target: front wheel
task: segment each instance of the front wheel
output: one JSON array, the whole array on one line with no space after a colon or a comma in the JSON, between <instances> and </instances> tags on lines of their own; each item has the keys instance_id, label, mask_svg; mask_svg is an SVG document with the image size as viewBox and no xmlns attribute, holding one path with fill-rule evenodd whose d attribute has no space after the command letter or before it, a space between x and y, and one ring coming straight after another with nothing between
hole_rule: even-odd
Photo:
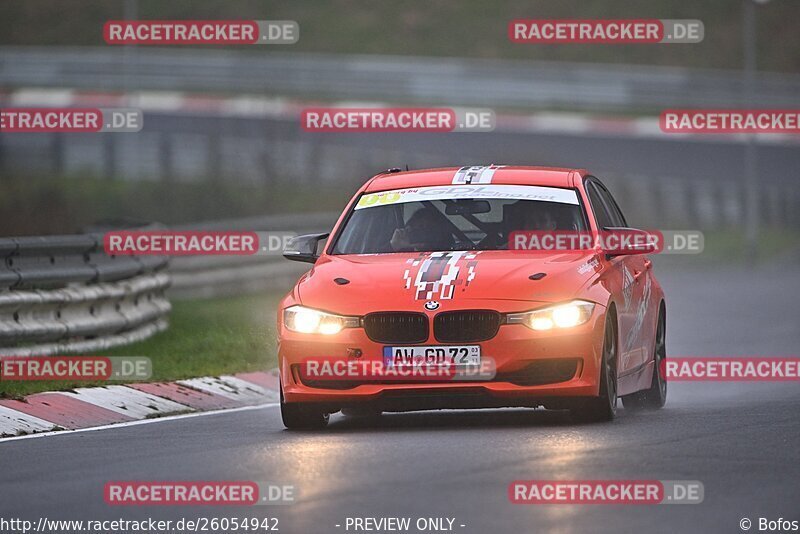
<instances>
[{"instance_id":1,"label":"front wheel","mask_svg":"<svg viewBox=\"0 0 800 534\"><path fill-rule=\"evenodd\" d=\"M571 410L571 416L575 419L586 422L612 421L616 415L617 395L617 339L615 317L611 315L606 317L606 322L601 363L599 397L583 399Z\"/></svg>"},{"instance_id":2,"label":"front wheel","mask_svg":"<svg viewBox=\"0 0 800 534\"><path fill-rule=\"evenodd\" d=\"M665 342L666 334L666 323L665 316L662 309L659 314L654 347L654 366L651 386L647 389L622 397L623 404L626 409L635 410L647 409L652 410L660 409L665 405L667 394L667 382L662 373L661 365L666 358L666 346Z\"/></svg>"},{"instance_id":3,"label":"front wheel","mask_svg":"<svg viewBox=\"0 0 800 534\"><path fill-rule=\"evenodd\" d=\"M287 429L320 429L326 427L329 421L330 414L301 403L285 403L281 386L280 395L280 405L282 421L284 425Z\"/></svg>"}]
</instances>

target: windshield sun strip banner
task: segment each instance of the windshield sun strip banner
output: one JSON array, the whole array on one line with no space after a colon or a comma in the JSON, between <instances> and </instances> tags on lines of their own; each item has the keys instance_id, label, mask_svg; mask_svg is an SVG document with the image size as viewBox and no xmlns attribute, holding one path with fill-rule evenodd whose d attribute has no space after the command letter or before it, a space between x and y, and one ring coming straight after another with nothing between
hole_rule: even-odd
<instances>
[{"instance_id":1,"label":"windshield sun strip banner","mask_svg":"<svg viewBox=\"0 0 800 534\"><path fill-rule=\"evenodd\" d=\"M449 185L445 186L432 186L384 191L364 194L359 200L354 209L356 210L373 207L414 202L436 200L467 199L499 199L539 201L578 205L578 198L575 190L541 186L511 185L462 185L456 186Z\"/></svg>"}]
</instances>

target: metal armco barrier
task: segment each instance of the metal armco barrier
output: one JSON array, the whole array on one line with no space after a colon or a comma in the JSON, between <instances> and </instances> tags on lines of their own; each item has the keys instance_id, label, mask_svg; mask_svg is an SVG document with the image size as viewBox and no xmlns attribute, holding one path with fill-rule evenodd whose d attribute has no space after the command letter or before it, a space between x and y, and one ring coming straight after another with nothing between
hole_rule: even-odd
<instances>
[{"instance_id":1,"label":"metal armco barrier","mask_svg":"<svg viewBox=\"0 0 800 534\"><path fill-rule=\"evenodd\" d=\"M40 356L98 351L143 340L167 328L167 315L172 307L165 293L174 298L206 298L290 287L308 266L285 261L277 250L272 255L177 257L168 264L168 258L159 256L109 256L104 253L101 233L80 235L0 238L0 356ZM181 229L232 230L260 230L303 233L332 227L337 213L313 213L249 218L182 226Z\"/></svg>"},{"instance_id":2,"label":"metal armco barrier","mask_svg":"<svg viewBox=\"0 0 800 534\"><path fill-rule=\"evenodd\" d=\"M163 294L171 281L166 270L168 259L164 257L109 256L103 253L102 235L71 235L63 236L0 238L0 330L0 356L50 355L101 350L143 339L168 327L166 317L172 307Z\"/></svg>"}]
</instances>

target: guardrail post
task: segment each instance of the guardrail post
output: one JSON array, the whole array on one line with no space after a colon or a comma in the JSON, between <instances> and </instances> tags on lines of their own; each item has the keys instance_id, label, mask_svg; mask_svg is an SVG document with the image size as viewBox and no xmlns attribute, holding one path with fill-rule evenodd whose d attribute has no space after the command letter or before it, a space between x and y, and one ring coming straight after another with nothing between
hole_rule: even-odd
<instances>
[{"instance_id":1,"label":"guardrail post","mask_svg":"<svg viewBox=\"0 0 800 534\"><path fill-rule=\"evenodd\" d=\"M66 151L64 134L58 133L53 133L51 136L52 170L55 176L63 176L65 173L65 169Z\"/></svg>"},{"instance_id":2,"label":"guardrail post","mask_svg":"<svg viewBox=\"0 0 800 534\"><path fill-rule=\"evenodd\" d=\"M215 132L207 136L207 171L211 179L217 181L222 181L222 146L222 137L217 130Z\"/></svg>"},{"instance_id":3,"label":"guardrail post","mask_svg":"<svg viewBox=\"0 0 800 534\"><path fill-rule=\"evenodd\" d=\"M7 167L6 157L5 152L4 135L0 132L0 175L6 175L9 170Z\"/></svg>"},{"instance_id":4,"label":"guardrail post","mask_svg":"<svg viewBox=\"0 0 800 534\"><path fill-rule=\"evenodd\" d=\"M116 178L116 149L114 141L114 134L105 133L103 134L97 134L102 136L103 164L103 175L108 180L112 180Z\"/></svg>"},{"instance_id":5,"label":"guardrail post","mask_svg":"<svg viewBox=\"0 0 800 534\"><path fill-rule=\"evenodd\" d=\"M686 220L691 228L697 228L701 223L699 204L699 198L703 188L695 181L691 180L683 180L681 184L685 207L686 215Z\"/></svg>"},{"instance_id":6,"label":"guardrail post","mask_svg":"<svg viewBox=\"0 0 800 534\"><path fill-rule=\"evenodd\" d=\"M167 132L160 133L160 138L158 146L159 164L159 171L161 182L168 182L173 180L172 147L172 140L171 135Z\"/></svg>"}]
</instances>

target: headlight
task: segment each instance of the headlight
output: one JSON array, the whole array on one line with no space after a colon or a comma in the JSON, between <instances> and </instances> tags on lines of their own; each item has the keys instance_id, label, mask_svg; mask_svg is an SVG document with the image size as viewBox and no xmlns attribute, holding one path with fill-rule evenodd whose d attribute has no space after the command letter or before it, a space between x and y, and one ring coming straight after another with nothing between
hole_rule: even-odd
<instances>
[{"instance_id":1,"label":"headlight","mask_svg":"<svg viewBox=\"0 0 800 534\"><path fill-rule=\"evenodd\" d=\"M290 330L301 333L308 333L332 335L341 331L342 329L361 326L359 317L341 316L332 314L300 306L292 306L284 310L284 325Z\"/></svg>"},{"instance_id":2,"label":"headlight","mask_svg":"<svg viewBox=\"0 0 800 534\"><path fill-rule=\"evenodd\" d=\"M523 324L534 330L549 330L555 328L567 328L577 326L587 322L591 316L595 303L581 300L575 300L570 302L527 312L508 314L505 321L509 324Z\"/></svg>"}]
</instances>

